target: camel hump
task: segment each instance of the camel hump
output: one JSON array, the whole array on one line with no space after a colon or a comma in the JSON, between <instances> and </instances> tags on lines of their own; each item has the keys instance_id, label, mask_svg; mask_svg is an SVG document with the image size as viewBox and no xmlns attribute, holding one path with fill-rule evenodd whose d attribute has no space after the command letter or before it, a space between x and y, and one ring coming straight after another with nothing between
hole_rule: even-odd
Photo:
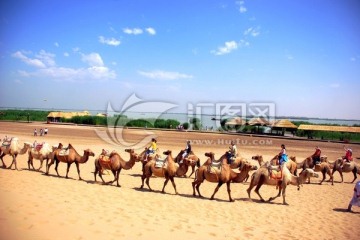
<instances>
[{"instance_id":1,"label":"camel hump","mask_svg":"<svg viewBox=\"0 0 360 240\"><path fill-rule=\"evenodd\" d=\"M164 167L166 166L167 158L168 157L163 158L157 157L155 160L155 167L158 168Z\"/></svg>"},{"instance_id":2,"label":"camel hump","mask_svg":"<svg viewBox=\"0 0 360 240\"><path fill-rule=\"evenodd\" d=\"M59 156L65 156L69 155L70 150L68 148L66 149L61 149L59 152Z\"/></svg>"}]
</instances>

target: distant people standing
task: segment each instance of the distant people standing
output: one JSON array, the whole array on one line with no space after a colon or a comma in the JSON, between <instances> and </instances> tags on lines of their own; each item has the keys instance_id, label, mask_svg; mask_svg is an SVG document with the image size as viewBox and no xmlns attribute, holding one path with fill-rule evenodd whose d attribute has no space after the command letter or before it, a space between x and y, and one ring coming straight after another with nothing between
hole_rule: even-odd
<instances>
[{"instance_id":1,"label":"distant people standing","mask_svg":"<svg viewBox=\"0 0 360 240\"><path fill-rule=\"evenodd\" d=\"M35 127L34 132L34 136L37 136L37 129Z\"/></svg>"},{"instance_id":2,"label":"distant people standing","mask_svg":"<svg viewBox=\"0 0 360 240\"><path fill-rule=\"evenodd\" d=\"M41 127L40 132L40 136L43 136L43 129Z\"/></svg>"},{"instance_id":3,"label":"distant people standing","mask_svg":"<svg viewBox=\"0 0 360 240\"><path fill-rule=\"evenodd\" d=\"M44 135L47 135L48 133L48 128L45 128L44 131Z\"/></svg>"}]
</instances>

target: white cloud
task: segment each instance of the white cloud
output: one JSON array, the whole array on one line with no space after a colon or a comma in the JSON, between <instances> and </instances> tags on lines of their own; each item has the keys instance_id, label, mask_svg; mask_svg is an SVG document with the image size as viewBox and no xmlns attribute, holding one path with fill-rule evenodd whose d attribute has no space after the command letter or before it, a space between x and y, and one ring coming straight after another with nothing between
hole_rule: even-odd
<instances>
[{"instance_id":1,"label":"white cloud","mask_svg":"<svg viewBox=\"0 0 360 240\"><path fill-rule=\"evenodd\" d=\"M101 56L97 53L91 53L87 55L85 54L81 54L82 56L82 61L87 63L91 66L93 67L96 66L104 66L103 60L102 60Z\"/></svg>"},{"instance_id":2,"label":"white cloud","mask_svg":"<svg viewBox=\"0 0 360 240\"><path fill-rule=\"evenodd\" d=\"M331 85L330 83L330 88L339 88L340 86L340 84L336 83L332 83Z\"/></svg>"},{"instance_id":3,"label":"white cloud","mask_svg":"<svg viewBox=\"0 0 360 240\"><path fill-rule=\"evenodd\" d=\"M113 46L117 46L121 44L120 40L118 40L114 38L110 38L106 39L105 37L101 36L99 36L99 42L105 44Z\"/></svg>"},{"instance_id":4,"label":"white cloud","mask_svg":"<svg viewBox=\"0 0 360 240\"><path fill-rule=\"evenodd\" d=\"M59 43L57 41L56 43L55 41L54 46L59 47Z\"/></svg>"},{"instance_id":5,"label":"white cloud","mask_svg":"<svg viewBox=\"0 0 360 240\"><path fill-rule=\"evenodd\" d=\"M154 71L147 72L141 71L138 72L139 74L148 78L162 80L168 80L185 79L189 79L193 78L193 76L176 72L170 72L158 70L154 70Z\"/></svg>"},{"instance_id":6,"label":"white cloud","mask_svg":"<svg viewBox=\"0 0 360 240\"><path fill-rule=\"evenodd\" d=\"M156 33L155 29L150 27L145 29L150 35L155 35Z\"/></svg>"},{"instance_id":7,"label":"white cloud","mask_svg":"<svg viewBox=\"0 0 360 240\"><path fill-rule=\"evenodd\" d=\"M250 35L254 37L257 37L260 33L260 27L256 27L256 28L251 27L249 28L248 29L244 31L244 35Z\"/></svg>"},{"instance_id":8,"label":"white cloud","mask_svg":"<svg viewBox=\"0 0 360 240\"><path fill-rule=\"evenodd\" d=\"M124 31L123 32L127 34L131 34L135 35L142 34L143 32L143 30L139 28L135 28L131 29L130 28L126 28L122 30Z\"/></svg>"},{"instance_id":9,"label":"white cloud","mask_svg":"<svg viewBox=\"0 0 360 240\"><path fill-rule=\"evenodd\" d=\"M34 71L29 71L19 70L18 72L20 77L31 77L44 78L46 79L51 78L55 80L64 81L78 81L99 80L103 80L116 78L116 73L112 70L105 66L101 56L97 53L84 54L80 53L82 61L90 65L89 67L79 68L57 67L55 61L55 54L50 53L45 51L46 50L42 50L34 56L37 58L30 58L25 55L31 53L27 53L18 51L12 54L12 56L21 60L29 65L39 68ZM69 53L64 53L64 56L69 56Z\"/></svg>"},{"instance_id":10,"label":"white cloud","mask_svg":"<svg viewBox=\"0 0 360 240\"><path fill-rule=\"evenodd\" d=\"M46 50L40 50L40 52L35 56L39 59L45 64L48 66L53 66L57 65L55 63L54 57L55 59L55 54L50 53L45 51Z\"/></svg>"},{"instance_id":11,"label":"white cloud","mask_svg":"<svg viewBox=\"0 0 360 240\"><path fill-rule=\"evenodd\" d=\"M237 49L238 48L238 44L234 41L228 41L230 42L225 42L225 46L220 47L216 50L211 51L213 54L218 55L222 55L227 54Z\"/></svg>"},{"instance_id":12,"label":"white cloud","mask_svg":"<svg viewBox=\"0 0 360 240\"><path fill-rule=\"evenodd\" d=\"M243 1L237 1L236 3L239 7L239 11L240 13L244 13L248 10L247 9L244 5L245 5L245 2Z\"/></svg>"},{"instance_id":13,"label":"white cloud","mask_svg":"<svg viewBox=\"0 0 360 240\"><path fill-rule=\"evenodd\" d=\"M18 51L14 53L13 52L12 56L19 59L25 63L31 66L33 66L39 68L45 68L46 66L41 60L37 59L32 59L23 54L23 52Z\"/></svg>"},{"instance_id":14,"label":"white cloud","mask_svg":"<svg viewBox=\"0 0 360 240\"><path fill-rule=\"evenodd\" d=\"M68 52L64 52L64 54L63 54L65 57L69 57L70 56Z\"/></svg>"}]
</instances>

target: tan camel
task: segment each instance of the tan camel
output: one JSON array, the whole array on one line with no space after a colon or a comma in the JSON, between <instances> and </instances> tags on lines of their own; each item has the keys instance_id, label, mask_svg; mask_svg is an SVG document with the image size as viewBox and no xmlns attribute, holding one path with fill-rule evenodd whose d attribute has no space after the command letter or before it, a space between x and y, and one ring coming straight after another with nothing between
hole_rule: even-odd
<instances>
[{"instance_id":1,"label":"tan camel","mask_svg":"<svg viewBox=\"0 0 360 240\"><path fill-rule=\"evenodd\" d=\"M290 184L298 186L298 190L300 189L300 185L309 177L318 177L318 174L312 169L308 168L301 172L299 176L294 176L284 164L283 168L282 173L280 172L279 178L275 178L271 177L272 173L271 175L269 168L270 165L268 161L260 167L257 171L252 174L251 181L248 189L247 190L248 196L250 201L252 201L250 194L252 189L256 186L255 192L256 192L262 202L264 202L264 200L260 194L259 190L263 184L270 185L274 185L278 187L279 191L277 196L269 198L269 202L281 196L282 193L283 199L283 204L287 205L285 197L286 197L286 187Z\"/></svg>"},{"instance_id":2,"label":"tan camel","mask_svg":"<svg viewBox=\"0 0 360 240\"><path fill-rule=\"evenodd\" d=\"M226 182L227 188L230 203L234 201L231 196L231 191L230 184L231 182L238 183L242 182L248 177L249 171L257 169L257 166L254 166L249 163L243 160L239 165L238 169L239 169L240 173L237 173L231 169L229 164L227 164L227 160L226 153L219 158L221 159L215 160L214 152L209 152L204 154L213 162L220 163L221 165L221 169L215 169L215 171L209 171L209 166L203 165L196 170L195 177L194 181L192 182L193 192L193 196L196 196L195 188L200 197L203 197L200 192L200 185L206 180L210 182L218 183L210 199L213 200L215 195L221 186Z\"/></svg>"},{"instance_id":3,"label":"tan camel","mask_svg":"<svg viewBox=\"0 0 360 240\"><path fill-rule=\"evenodd\" d=\"M22 155L26 153L32 144L25 142L22 148L20 148L20 146L19 139L15 137L13 138L12 138L9 145L4 145L2 144L0 148L0 160L2 161L3 167L4 168L6 168L6 166L3 159L4 156L9 155L13 158L11 165L7 168L10 169L11 169L13 164L15 165L15 169L18 170L17 166L17 162L16 159L18 154Z\"/></svg>"},{"instance_id":4,"label":"tan camel","mask_svg":"<svg viewBox=\"0 0 360 240\"><path fill-rule=\"evenodd\" d=\"M75 149L70 143L67 148L68 152L68 153L63 154L63 149L58 148L54 150L54 155L53 159L49 164L48 171L45 173L48 174L49 172L50 167L55 161L55 169L58 177L59 176L58 169L59 162L62 162L67 163L67 167L66 178L68 178L68 174L71 164L74 163L76 165L79 178L79 180L82 180L80 173L79 164L83 164L87 162L90 156L95 156L95 154L89 149L85 149L84 152L83 156L79 155Z\"/></svg>"},{"instance_id":5,"label":"tan camel","mask_svg":"<svg viewBox=\"0 0 360 240\"><path fill-rule=\"evenodd\" d=\"M43 161L46 160L46 170L48 167L48 161L52 159L53 157L53 153L56 148L58 148L58 146L51 146L47 143L45 142L41 144L36 146L32 146L28 151L28 168L30 171L31 167L30 169L31 166L34 171L35 169L33 163L33 159L37 159L40 160L40 166L37 170L39 172L43 165Z\"/></svg>"},{"instance_id":6,"label":"tan camel","mask_svg":"<svg viewBox=\"0 0 360 240\"><path fill-rule=\"evenodd\" d=\"M195 171L195 167L200 167L200 159L191 151L187 157L185 157L187 164L181 164L181 161L184 150L181 150L177 156L174 159L175 162L182 166L182 168L186 171L182 171L177 174L178 177L184 176L187 177L186 174L189 166L191 166L192 170L191 175L190 173L189 178Z\"/></svg>"},{"instance_id":7,"label":"tan camel","mask_svg":"<svg viewBox=\"0 0 360 240\"><path fill-rule=\"evenodd\" d=\"M299 163L296 162L296 157L292 155L291 159L294 163L295 162L298 169L303 169L310 168L315 170L315 172L321 172L323 176L323 177L319 184L321 185L326 178L326 174L330 175L329 176L329 180L327 181L331 181L333 186L333 173L331 172L331 168L333 168L334 163L331 163L327 161L327 157L325 156L323 156L319 159L322 161L318 164L316 164L314 165L312 157L310 156L306 158L302 161ZM310 183L310 177L308 180L308 183Z\"/></svg>"},{"instance_id":8,"label":"tan camel","mask_svg":"<svg viewBox=\"0 0 360 240\"><path fill-rule=\"evenodd\" d=\"M95 183L96 181L96 176L98 172L101 179L102 180L104 184L105 182L102 176L102 171L100 170L106 169L111 170L114 176L114 180L109 182L110 185L116 181L117 183L117 187L122 187L119 183L119 176L122 169L127 170L131 169L135 164L135 162L139 161L138 159L138 155L135 153L133 149L125 149L125 152L128 152L130 155L130 160L126 161L115 151L112 152L107 160L103 160L102 158L97 158L95 161L95 169L94 173Z\"/></svg>"},{"instance_id":9,"label":"tan camel","mask_svg":"<svg viewBox=\"0 0 360 240\"><path fill-rule=\"evenodd\" d=\"M145 177L146 179L146 183L150 191L153 191L150 186L149 183L150 178L153 174L154 176L166 178L162 189L162 193L165 193L165 188L169 180L171 181L176 194L178 194L174 180L174 178L176 175L177 168L173 158L171 150L168 150L163 153L167 156L165 162L166 162L166 166L160 167L156 167L156 160L154 159L150 161L147 162L144 167L143 173L141 178L142 180L142 185L139 187L143 189Z\"/></svg>"},{"instance_id":10,"label":"tan camel","mask_svg":"<svg viewBox=\"0 0 360 240\"><path fill-rule=\"evenodd\" d=\"M350 183L354 183L354 182L357 178L357 174L359 174L360 176L360 165L356 163L353 161L344 163L342 167L341 166L342 160L343 162L342 158L338 158L334 163L332 173L333 174L337 171L338 171L341 177L341 182L343 182L343 173L348 173L352 172L354 176L354 178L352 182Z\"/></svg>"},{"instance_id":11,"label":"tan camel","mask_svg":"<svg viewBox=\"0 0 360 240\"><path fill-rule=\"evenodd\" d=\"M293 175L297 176L297 166L295 162L293 161L288 161L287 160L286 165L289 170ZM265 163L262 155L256 155L252 157L253 160L257 160L259 164L259 166L261 166ZM277 165L277 154L275 157L270 160L270 164L273 165ZM290 157L291 160L294 157Z\"/></svg>"},{"instance_id":12,"label":"tan camel","mask_svg":"<svg viewBox=\"0 0 360 240\"><path fill-rule=\"evenodd\" d=\"M146 151L148 150L147 146L138 156L140 162L141 160L142 164L142 171L144 171L144 168L146 164L150 161L159 157L159 149L156 149L155 153L152 153L148 155L147 160L146 157Z\"/></svg>"}]
</instances>

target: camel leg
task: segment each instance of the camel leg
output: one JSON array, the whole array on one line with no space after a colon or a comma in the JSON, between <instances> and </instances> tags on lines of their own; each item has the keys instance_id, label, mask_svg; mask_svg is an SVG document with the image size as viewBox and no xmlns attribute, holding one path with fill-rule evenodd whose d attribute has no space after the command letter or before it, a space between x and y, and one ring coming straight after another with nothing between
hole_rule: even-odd
<instances>
[{"instance_id":1,"label":"camel leg","mask_svg":"<svg viewBox=\"0 0 360 240\"><path fill-rule=\"evenodd\" d=\"M256 186L255 190L254 190L257 195L259 196L261 201L264 202L266 201L262 198L262 197L259 191L265 180L265 177L264 176L260 176L258 184Z\"/></svg>"},{"instance_id":2,"label":"camel leg","mask_svg":"<svg viewBox=\"0 0 360 240\"><path fill-rule=\"evenodd\" d=\"M211 196L210 200L213 200L215 195L221 186L222 186L223 182L219 181L217 186L214 191L213 195Z\"/></svg>"},{"instance_id":3,"label":"camel leg","mask_svg":"<svg viewBox=\"0 0 360 240\"><path fill-rule=\"evenodd\" d=\"M117 187L121 187L121 185L119 183L119 178L121 170L121 167L117 172L117 173L116 177Z\"/></svg>"},{"instance_id":4,"label":"camel leg","mask_svg":"<svg viewBox=\"0 0 360 240\"><path fill-rule=\"evenodd\" d=\"M114 178L113 180L108 182L107 184L113 184L117 179L117 172L115 170L111 170L113 174Z\"/></svg>"},{"instance_id":5,"label":"camel leg","mask_svg":"<svg viewBox=\"0 0 360 240\"><path fill-rule=\"evenodd\" d=\"M77 162L75 162L75 166L76 164L78 174L79 180L83 180L82 179L80 175L80 172L79 163Z\"/></svg>"},{"instance_id":6,"label":"camel leg","mask_svg":"<svg viewBox=\"0 0 360 240\"><path fill-rule=\"evenodd\" d=\"M147 177L146 178L146 183L150 191L153 191L150 186L149 183L149 182L151 175Z\"/></svg>"},{"instance_id":7,"label":"camel leg","mask_svg":"<svg viewBox=\"0 0 360 240\"><path fill-rule=\"evenodd\" d=\"M251 191L255 185L254 182L254 178L252 175L251 179L248 189L246 190L248 194L248 197L249 201L252 201L251 196Z\"/></svg>"},{"instance_id":8,"label":"camel leg","mask_svg":"<svg viewBox=\"0 0 360 240\"><path fill-rule=\"evenodd\" d=\"M274 197L270 197L268 201L270 202L277 198L281 196L282 186L280 185L278 185L279 191L278 190L278 195Z\"/></svg>"},{"instance_id":9,"label":"camel leg","mask_svg":"<svg viewBox=\"0 0 360 240\"><path fill-rule=\"evenodd\" d=\"M323 170L322 172L321 170L323 177L323 178L320 182L319 184L320 186L325 179L326 177L326 172ZM310 178L309 177L309 179L310 179Z\"/></svg>"},{"instance_id":10,"label":"camel leg","mask_svg":"<svg viewBox=\"0 0 360 240\"><path fill-rule=\"evenodd\" d=\"M354 177L353 181L350 183L354 183L354 182L357 178L357 170L354 166L354 169L352 170Z\"/></svg>"},{"instance_id":11,"label":"camel leg","mask_svg":"<svg viewBox=\"0 0 360 240\"><path fill-rule=\"evenodd\" d=\"M191 175L195 172L195 166L192 166L192 171L190 175L188 176L190 179Z\"/></svg>"},{"instance_id":12,"label":"camel leg","mask_svg":"<svg viewBox=\"0 0 360 240\"><path fill-rule=\"evenodd\" d=\"M165 188L169 180L169 177L165 177L165 179L162 190L162 193L165 193Z\"/></svg>"},{"instance_id":13,"label":"camel leg","mask_svg":"<svg viewBox=\"0 0 360 240\"><path fill-rule=\"evenodd\" d=\"M234 201L231 196L231 192L230 185L231 182L230 181L225 184L227 184L227 188L229 199L230 202L234 202Z\"/></svg>"},{"instance_id":14,"label":"camel leg","mask_svg":"<svg viewBox=\"0 0 360 240\"><path fill-rule=\"evenodd\" d=\"M40 167L36 170L39 171L40 171L41 167L42 169L44 159L41 158L40 161Z\"/></svg>"},{"instance_id":15,"label":"camel leg","mask_svg":"<svg viewBox=\"0 0 360 240\"><path fill-rule=\"evenodd\" d=\"M6 168L6 164L4 163L3 156L5 155L1 154L0 158L2 162L3 166L1 167Z\"/></svg>"},{"instance_id":16,"label":"camel leg","mask_svg":"<svg viewBox=\"0 0 360 240\"><path fill-rule=\"evenodd\" d=\"M334 185L334 181L333 176L331 173L330 169L328 169L327 171L327 175L328 174L330 178L329 181L333 182L332 183L332 185Z\"/></svg>"},{"instance_id":17,"label":"camel leg","mask_svg":"<svg viewBox=\"0 0 360 240\"><path fill-rule=\"evenodd\" d=\"M140 187L142 189L144 185L144 183L145 177L146 179L144 172L141 177L142 183Z\"/></svg>"},{"instance_id":18,"label":"camel leg","mask_svg":"<svg viewBox=\"0 0 360 240\"><path fill-rule=\"evenodd\" d=\"M58 177L59 176L60 176L58 172L58 168L59 162L58 160L55 160L55 169Z\"/></svg>"},{"instance_id":19,"label":"camel leg","mask_svg":"<svg viewBox=\"0 0 360 240\"><path fill-rule=\"evenodd\" d=\"M68 162L67 165L66 178L68 178L68 173L71 165L72 164Z\"/></svg>"},{"instance_id":20,"label":"camel leg","mask_svg":"<svg viewBox=\"0 0 360 240\"><path fill-rule=\"evenodd\" d=\"M283 188L282 194L283 198L283 205L288 205L285 198L286 198L286 184Z\"/></svg>"},{"instance_id":21,"label":"camel leg","mask_svg":"<svg viewBox=\"0 0 360 240\"><path fill-rule=\"evenodd\" d=\"M94 177L94 182L96 182L97 181L96 176L98 173L99 172L97 167L95 164ZM100 174L99 173L99 175L100 175Z\"/></svg>"},{"instance_id":22,"label":"camel leg","mask_svg":"<svg viewBox=\"0 0 360 240\"><path fill-rule=\"evenodd\" d=\"M49 170L52 164L53 166L54 162L54 159L52 159L54 158L50 159L50 163L47 164L46 176L47 175L49 174Z\"/></svg>"},{"instance_id":23,"label":"camel leg","mask_svg":"<svg viewBox=\"0 0 360 240\"><path fill-rule=\"evenodd\" d=\"M175 191L175 194L178 194L176 187L176 185L174 181L174 177L170 177L170 180L172 184Z\"/></svg>"},{"instance_id":24,"label":"camel leg","mask_svg":"<svg viewBox=\"0 0 360 240\"><path fill-rule=\"evenodd\" d=\"M102 176L103 172L102 169L98 169L98 167L96 171L98 171L99 176L101 179L103 183L104 185L105 183L105 182ZM95 178L96 178L96 177L95 176Z\"/></svg>"},{"instance_id":25,"label":"camel leg","mask_svg":"<svg viewBox=\"0 0 360 240\"><path fill-rule=\"evenodd\" d=\"M196 189L198 193L199 197L203 197L200 192L200 186L202 183L203 182L199 182L196 186Z\"/></svg>"}]
</instances>

